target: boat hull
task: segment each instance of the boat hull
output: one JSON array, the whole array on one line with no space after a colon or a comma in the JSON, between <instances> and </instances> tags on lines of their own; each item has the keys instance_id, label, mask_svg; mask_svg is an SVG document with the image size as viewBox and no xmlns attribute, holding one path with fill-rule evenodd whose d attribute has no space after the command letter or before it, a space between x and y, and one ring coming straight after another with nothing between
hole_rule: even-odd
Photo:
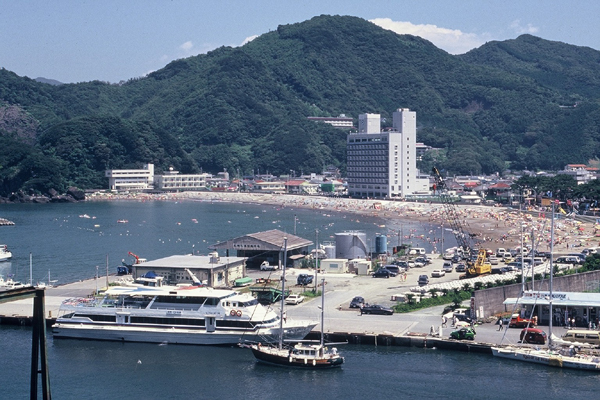
<instances>
[{"instance_id":1,"label":"boat hull","mask_svg":"<svg viewBox=\"0 0 600 400\"><path fill-rule=\"evenodd\" d=\"M564 356L560 354L544 350L492 347L492 354L497 357L520 361L540 364L554 367L574 369L593 370L591 371L600 372L600 358L591 356L577 357Z\"/></svg>"},{"instance_id":2,"label":"boat hull","mask_svg":"<svg viewBox=\"0 0 600 400\"><path fill-rule=\"evenodd\" d=\"M256 331L248 331L244 332L227 330L216 330L208 333L205 329L187 329L179 327L148 327L128 325L93 324L58 322L52 328L54 338L132 342L153 343L187 344L192 345L236 345L242 341L276 340L279 336L279 329L260 329ZM285 340L300 340L306 337L316 324L286 327L284 331Z\"/></svg>"},{"instance_id":3,"label":"boat hull","mask_svg":"<svg viewBox=\"0 0 600 400\"><path fill-rule=\"evenodd\" d=\"M257 344L250 347L257 361L268 364L295 368L314 369L325 369L341 367L344 362L344 358L338 355L329 357L304 357L291 355L288 350L283 349L283 350L264 348L261 349Z\"/></svg>"}]
</instances>

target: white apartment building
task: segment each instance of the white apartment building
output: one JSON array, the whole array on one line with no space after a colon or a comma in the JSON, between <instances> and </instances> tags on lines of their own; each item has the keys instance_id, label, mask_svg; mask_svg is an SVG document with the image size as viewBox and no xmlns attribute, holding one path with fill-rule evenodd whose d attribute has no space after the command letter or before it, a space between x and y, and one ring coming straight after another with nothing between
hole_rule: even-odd
<instances>
[{"instance_id":1,"label":"white apartment building","mask_svg":"<svg viewBox=\"0 0 600 400\"><path fill-rule=\"evenodd\" d=\"M145 164L143 169L105 170L105 177L109 177L109 189L119 191L139 190L152 189L154 182L154 164Z\"/></svg>"},{"instance_id":2,"label":"white apartment building","mask_svg":"<svg viewBox=\"0 0 600 400\"><path fill-rule=\"evenodd\" d=\"M171 168L166 174L155 176L155 185L156 189L167 191L181 191L188 190L190 191L206 189L207 183L207 179L212 177L212 175L207 173L199 174L181 174L177 171L175 171Z\"/></svg>"},{"instance_id":3,"label":"white apartment building","mask_svg":"<svg viewBox=\"0 0 600 400\"><path fill-rule=\"evenodd\" d=\"M382 198L403 197L413 194L429 192L429 180L417 178L419 174L416 165L416 112L405 109L399 109L393 113L393 123L391 131L381 132L380 114L359 114L359 128L357 133L350 133L347 137L347 170L348 190L350 197L365 197Z\"/></svg>"},{"instance_id":4,"label":"white apartment building","mask_svg":"<svg viewBox=\"0 0 600 400\"><path fill-rule=\"evenodd\" d=\"M343 113L338 117L306 117L310 120L316 122L320 122L329 124L337 128L345 128L350 129L354 127L353 123L353 119L346 117Z\"/></svg>"}]
</instances>

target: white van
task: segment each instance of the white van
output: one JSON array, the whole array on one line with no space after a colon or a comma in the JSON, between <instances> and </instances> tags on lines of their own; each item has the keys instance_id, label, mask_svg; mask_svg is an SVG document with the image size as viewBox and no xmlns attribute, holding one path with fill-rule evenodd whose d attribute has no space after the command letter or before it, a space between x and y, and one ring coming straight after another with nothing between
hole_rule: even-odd
<instances>
[{"instance_id":1,"label":"white van","mask_svg":"<svg viewBox=\"0 0 600 400\"><path fill-rule=\"evenodd\" d=\"M575 329L569 330L561 338L566 341L573 342L587 343L596 346L600 346L600 332L591 330Z\"/></svg>"},{"instance_id":2,"label":"white van","mask_svg":"<svg viewBox=\"0 0 600 400\"><path fill-rule=\"evenodd\" d=\"M426 255L426 252L424 248L412 248L409 253L411 255Z\"/></svg>"}]
</instances>

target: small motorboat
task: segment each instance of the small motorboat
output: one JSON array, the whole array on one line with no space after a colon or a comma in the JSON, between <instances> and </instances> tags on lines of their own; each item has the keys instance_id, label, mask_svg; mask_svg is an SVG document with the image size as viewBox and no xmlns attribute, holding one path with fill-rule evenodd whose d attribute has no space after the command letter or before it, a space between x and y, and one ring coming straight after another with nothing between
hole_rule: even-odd
<instances>
[{"instance_id":1,"label":"small motorboat","mask_svg":"<svg viewBox=\"0 0 600 400\"><path fill-rule=\"evenodd\" d=\"M8 250L7 245L0 244L0 262L3 261L7 261L11 259L12 257L12 253Z\"/></svg>"}]
</instances>

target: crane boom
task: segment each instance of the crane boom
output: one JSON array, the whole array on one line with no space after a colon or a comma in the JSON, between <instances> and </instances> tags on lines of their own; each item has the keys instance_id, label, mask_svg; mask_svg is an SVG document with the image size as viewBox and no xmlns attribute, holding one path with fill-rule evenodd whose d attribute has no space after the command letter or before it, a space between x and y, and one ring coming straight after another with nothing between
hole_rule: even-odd
<instances>
[{"instance_id":1,"label":"crane boom","mask_svg":"<svg viewBox=\"0 0 600 400\"><path fill-rule=\"evenodd\" d=\"M464 227L469 225L466 221L462 222L455 203L453 202L448 193L446 184L437 168L433 167L432 171L436 184L436 188L438 191L446 212L446 219L450 224L458 244L467 260L467 272L462 278L491 274L491 264L486 260L487 254L485 249L476 249L477 244L475 242L474 235L468 232ZM470 258L477 253L477 259L474 261Z\"/></svg>"},{"instance_id":2,"label":"crane boom","mask_svg":"<svg viewBox=\"0 0 600 400\"><path fill-rule=\"evenodd\" d=\"M465 253L470 254L474 252L474 243L473 236L463 228L467 223L466 221L462 222L456 206L448 194L445 182L435 166L432 171L436 182L436 186L445 209L446 213L446 218L450 224L459 246Z\"/></svg>"}]
</instances>

